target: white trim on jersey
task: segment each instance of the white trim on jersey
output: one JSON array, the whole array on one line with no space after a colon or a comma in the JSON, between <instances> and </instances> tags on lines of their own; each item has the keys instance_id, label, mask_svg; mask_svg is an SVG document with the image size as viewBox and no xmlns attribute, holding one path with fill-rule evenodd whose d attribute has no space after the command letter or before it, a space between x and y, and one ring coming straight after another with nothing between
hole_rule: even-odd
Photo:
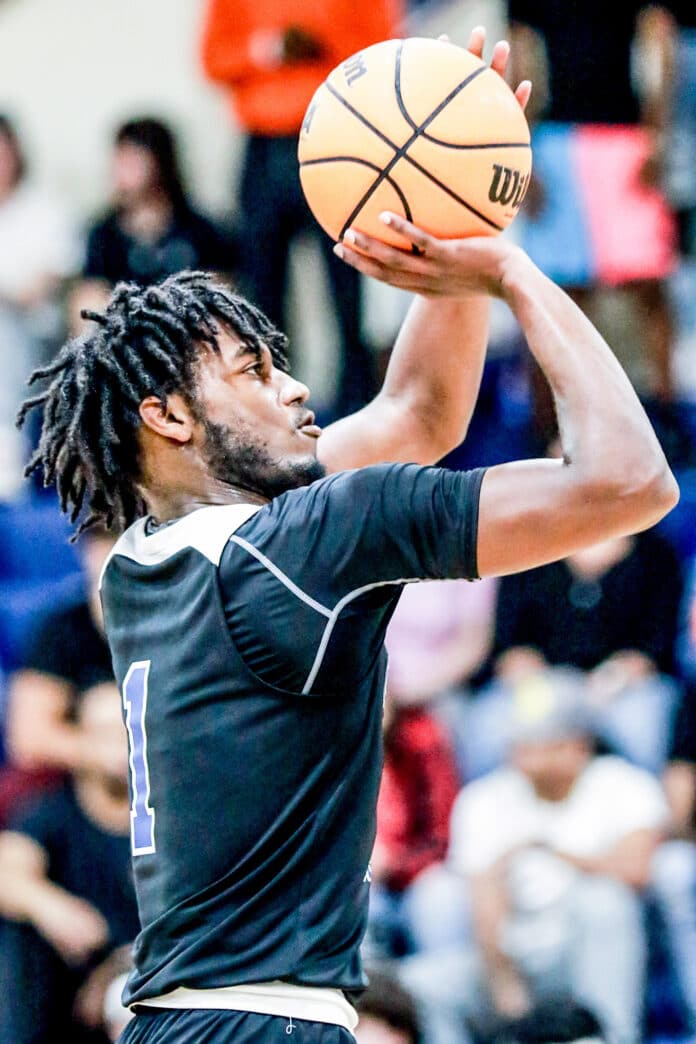
<instances>
[{"instance_id":1,"label":"white trim on jersey","mask_svg":"<svg viewBox=\"0 0 696 1044\"><path fill-rule=\"evenodd\" d=\"M149 535L145 531L148 519L142 518L129 527L116 543L106 561L100 577L100 589L107 566L113 557L119 555L146 566L158 564L187 548L196 549L218 567L225 546L234 532L260 509L260 505L244 504L216 505L198 509L170 524L162 526Z\"/></svg>"},{"instance_id":2,"label":"white trim on jersey","mask_svg":"<svg viewBox=\"0 0 696 1044\"><path fill-rule=\"evenodd\" d=\"M309 694L319 672L336 623L341 613L348 604L366 592L382 586L403 584L415 582L421 578L403 578L374 582L352 590L342 597L332 610L319 602L302 589L262 552L243 538L235 535L236 530L260 509L260 505L240 504L203 507L168 525L164 525L151 534L146 533L147 518L143 518L134 523L118 540L106 561L100 579L100 588L107 567L113 556L120 555L146 566L160 563L187 547L196 549L218 567L227 542L233 542L255 558L295 596L327 619L312 666L302 690L302 694Z\"/></svg>"},{"instance_id":3,"label":"white trim on jersey","mask_svg":"<svg viewBox=\"0 0 696 1044\"><path fill-rule=\"evenodd\" d=\"M352 1033L358 1023L358 1014L340 990L335 988L302 986L279 981L205 989L195 989L180 987L167 994L133 1003L131 1007L137 1013L138 1004L169 1009L217 1009L249 1012L280 1017L288 1019L291 1027L293 1019L339 1026Z\"/></svg>"},{"instance_id":4,"label":"white trim on jersey","mask_svg":"<svg viewBox=\"0 0 696 1044\"><path fill-rule=\"evenodd\" d=\"M241 537L234 535L230 537L230 541L237 544L253 556L285 586L297 597L319 613L329 618L332 616L332 611L314 599L299 587L277 566L259 550Z\"/></svg>"},{"instance_id":5,"label":"white trim on jersey","mask_svg":"<svg viewBox=\"0 0 696 1044\"><path fill-rule=\"evenodd\" d=\"M379 587L391 585L397 585L417 582L420 578L400 578L398 579L374 582L355 589L346 594L334 607L323 633L311 670L303 687L302 694L309 693L319 671L335 625L343 609L353 600L365 593Z\"/></svg>"}]
</instances>

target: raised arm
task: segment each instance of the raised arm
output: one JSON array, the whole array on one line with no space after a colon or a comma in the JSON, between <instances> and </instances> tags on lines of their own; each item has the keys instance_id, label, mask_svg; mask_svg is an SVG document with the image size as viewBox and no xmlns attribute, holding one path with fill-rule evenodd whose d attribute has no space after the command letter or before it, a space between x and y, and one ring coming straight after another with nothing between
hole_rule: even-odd
<instances>
[{"instance_id":1,"label":"raised arm","mask_svg":"<svg viewBox=\"0 0 696 1044\"><path fill-rule=\"evenodd\" d=\"M448 299L435 299L418 296L412 304L400 331L390 359L383 386L376 398L360 411L338 421L325 429L318 447L319 457L330 472L387 461L433 464L462 442L465 437L478 394L488 340L489 298L483 293L475 289ZM509 54L509 44L501 40L492 51L491 68L505 77ZM485 41L485 29L473 29L467 48L481 58ZM516 95L521 106L526 107L532 88L528 80L517 88ZM359 245L364 239L357 234L355 242ZM349 244L352 231L345 236Z\"/></svg>"},{"instance_id":2,"label":"raised arm","mask_svg":"<svg viewBox=\"0 0 696 1044\"><path fill-rule=\"evenodd\" d=\"M392 214L388 222L424 251L420 257L366 239L361 245L363 254L344 247L344 259L364 273L409 290L436 297L485 291L506 301L519 322L531 350L548 379L554 395L563 450L563 459L520 461L489 468L482 485L479 516L478 565L480 575L497 575L523 570L564 557L587 545L652 526L678 502L678 489L656 437L626 375L598 331L560 288L547 279L521 250L501 238L439 241Z\"/></svg>"}]
</instances>

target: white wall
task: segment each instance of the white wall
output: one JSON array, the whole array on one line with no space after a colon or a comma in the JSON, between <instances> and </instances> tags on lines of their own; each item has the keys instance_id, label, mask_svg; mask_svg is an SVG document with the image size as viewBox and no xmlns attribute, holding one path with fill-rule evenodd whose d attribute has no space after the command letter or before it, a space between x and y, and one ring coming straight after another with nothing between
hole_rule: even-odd
<instances>
[{"instance_id":1,"label":"white wall","mask_svg":"<svg viewBox=\"0 0 696 1044\"><path fill-rule=\"evenodd\" d=\"M106 190L106 165L111 131L121 119L148 111L168 118L182 136L184 166L202 202L217 210L229 205L239 141L220 92L204 80L198 58L202 0L0 0L0 109L16 115L37 179L68 197L83 214L102 206Z\"/></svg>"}]
</instances>

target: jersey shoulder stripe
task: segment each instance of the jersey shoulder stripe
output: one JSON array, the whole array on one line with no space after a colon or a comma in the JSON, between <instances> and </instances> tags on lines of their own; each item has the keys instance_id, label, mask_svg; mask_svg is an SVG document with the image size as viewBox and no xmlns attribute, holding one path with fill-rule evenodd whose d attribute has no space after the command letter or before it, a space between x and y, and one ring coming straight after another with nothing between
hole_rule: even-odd
<instances>
[{"instance_id":1,"label":"jersey shoulder stripe","mask_svg":"<svg viewBox=\"0 0 696 1044\"><path fill-rule=\"evenodd\" d=\"M181 551L191 548L199 552L213 564L218 567L225 546L236 530L260 509L262 505L237 504L203 507L167 525L163 526L150 535L146 533L147 518L139 519L124 532L114 546L105 563L100 580L100 587L110 562L114 556L123 556L143 566L151 566L159 564Z\"/></svg>"}]
</instances>

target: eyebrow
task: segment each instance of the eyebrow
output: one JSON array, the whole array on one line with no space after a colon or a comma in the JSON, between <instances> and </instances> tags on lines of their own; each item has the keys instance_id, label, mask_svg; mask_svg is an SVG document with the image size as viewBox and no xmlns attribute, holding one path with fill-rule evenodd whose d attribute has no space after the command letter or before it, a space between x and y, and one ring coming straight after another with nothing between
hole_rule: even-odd
<instances>
[{"instance_id":1,"label":"eyebrow","mask_svg":"<svg viewBox=\"0 0 696 1044\"><path fill-rule=\"evenodd\" d=\"M234 356L235 361L242 359L247 356L250 356L256 359L260 359L262 354L262 345L256 345L246 342L242 342Z\"/></svg>"}]
</instances>

